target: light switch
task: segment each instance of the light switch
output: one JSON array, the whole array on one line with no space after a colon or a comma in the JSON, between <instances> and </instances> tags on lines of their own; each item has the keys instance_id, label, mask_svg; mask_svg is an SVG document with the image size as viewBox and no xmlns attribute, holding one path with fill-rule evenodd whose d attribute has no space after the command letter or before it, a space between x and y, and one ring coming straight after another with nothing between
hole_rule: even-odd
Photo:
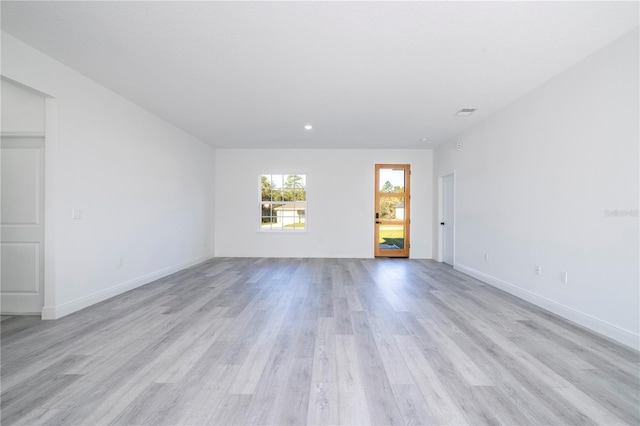
<instances>
[{"instance_id":1,"label":"light switch","mask_svg":"<svg viewBox=\"0 0 640 426\"><path fill-rule=\"evenodd\" d=\"M72 219L82 219L82 211L81 209L73 208L72 211Z\"/></svg>"}]
</instances>

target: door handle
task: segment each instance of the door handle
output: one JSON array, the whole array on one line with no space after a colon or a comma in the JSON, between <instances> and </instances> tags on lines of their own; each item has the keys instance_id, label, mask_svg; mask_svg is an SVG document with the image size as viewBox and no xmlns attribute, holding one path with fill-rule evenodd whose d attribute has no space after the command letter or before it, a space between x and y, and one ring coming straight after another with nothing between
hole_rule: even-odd
<instances>
[{"instance_id":1,"label":"door handle","mask_svg":"<svg viewBox=\"0 0 640 426\"><path fill-rule=\"evenodd\" d=\"M440 225L445 225L445 222L441 222Z\"/></svg>"},{"instance_id":2,"label":"door handle","mask_svg":"<svg viewBox=\"0 0 640 426\"><path fill-rule=\"evenodd\" d=\"M379 212L376 212L375 217L377 219L379 219Z\"/></svg>"}]
</instances>

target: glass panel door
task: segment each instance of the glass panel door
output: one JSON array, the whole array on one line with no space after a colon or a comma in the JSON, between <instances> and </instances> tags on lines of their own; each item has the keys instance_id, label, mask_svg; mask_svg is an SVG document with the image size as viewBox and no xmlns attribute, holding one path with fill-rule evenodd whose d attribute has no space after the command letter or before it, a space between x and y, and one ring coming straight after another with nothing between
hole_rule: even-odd
<instances>
[{"instance_id":1,"label":"glass panel door","mask_svg":"<svg viewBox=\"0 0 640 426\"><path fill-rule=\"evenodd\" d=\"M375 167L375 201L374 224L375 230L374 253L376 257L409 257L410 191L410 165L378 164Z\"/></svg>"}]
</instances>

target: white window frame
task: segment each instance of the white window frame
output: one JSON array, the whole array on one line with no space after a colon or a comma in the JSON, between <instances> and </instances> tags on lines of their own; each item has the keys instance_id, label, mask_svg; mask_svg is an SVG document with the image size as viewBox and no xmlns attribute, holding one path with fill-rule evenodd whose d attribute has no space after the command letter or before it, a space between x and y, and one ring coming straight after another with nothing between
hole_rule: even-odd
<instances>
[{"instance_id":1,"label":"white window frame","mask_svg":"<svg viewBox=\"0 0 640 426\"><path fill-rule=\"evenodd\" d=\"M258 176L258 201L259 205L258 232L271 233L284 233L303 234L308 232L308 173L304 172L277 172L273 173L263 173ZM271 200L271 204L289 204L293 203L294 206L300 205L304 205L304 228L290 227L285 227L284 225L274 226L272 222L271 226L263 226L263 219L265 217L263 214L263 209L265 202L262 198L262 177L267 175L271 181L274 176L282 176L283 187L279 189L284 189L284 183L286 176L293 175L302 176L304 180L305 201L297 201Z\"/></svg>"}]
</instances>

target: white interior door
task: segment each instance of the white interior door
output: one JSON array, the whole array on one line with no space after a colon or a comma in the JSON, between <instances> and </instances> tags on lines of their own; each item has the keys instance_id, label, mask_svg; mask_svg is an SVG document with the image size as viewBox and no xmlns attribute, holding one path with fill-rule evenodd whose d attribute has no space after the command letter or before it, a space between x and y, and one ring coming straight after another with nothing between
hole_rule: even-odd
<instances>
[{"instance_id":1,"label":"white interior door","mask_svg":"<svg viewBox=\"0 0 640 426\"><path fill-rule=\"evenodd\" d=\"M44 138L32 137L1 137L1 223L0 236L1 254L0 309L3 314L40 314L43 306L44 260Z\"/></svg>"},{"instance_id":2,"label":"white interior door","mask_svg":"<svg viewBox=\"0 0 640 426\"><path fill-rule=\"evenodd\" d=\"M448 175L443 178L443 220L441 223L443 230L443 261L450 265L454 265L455 241L454 235L455 233L454 197L454 180L453 175Z\"/></svg>"}]
</instances>

